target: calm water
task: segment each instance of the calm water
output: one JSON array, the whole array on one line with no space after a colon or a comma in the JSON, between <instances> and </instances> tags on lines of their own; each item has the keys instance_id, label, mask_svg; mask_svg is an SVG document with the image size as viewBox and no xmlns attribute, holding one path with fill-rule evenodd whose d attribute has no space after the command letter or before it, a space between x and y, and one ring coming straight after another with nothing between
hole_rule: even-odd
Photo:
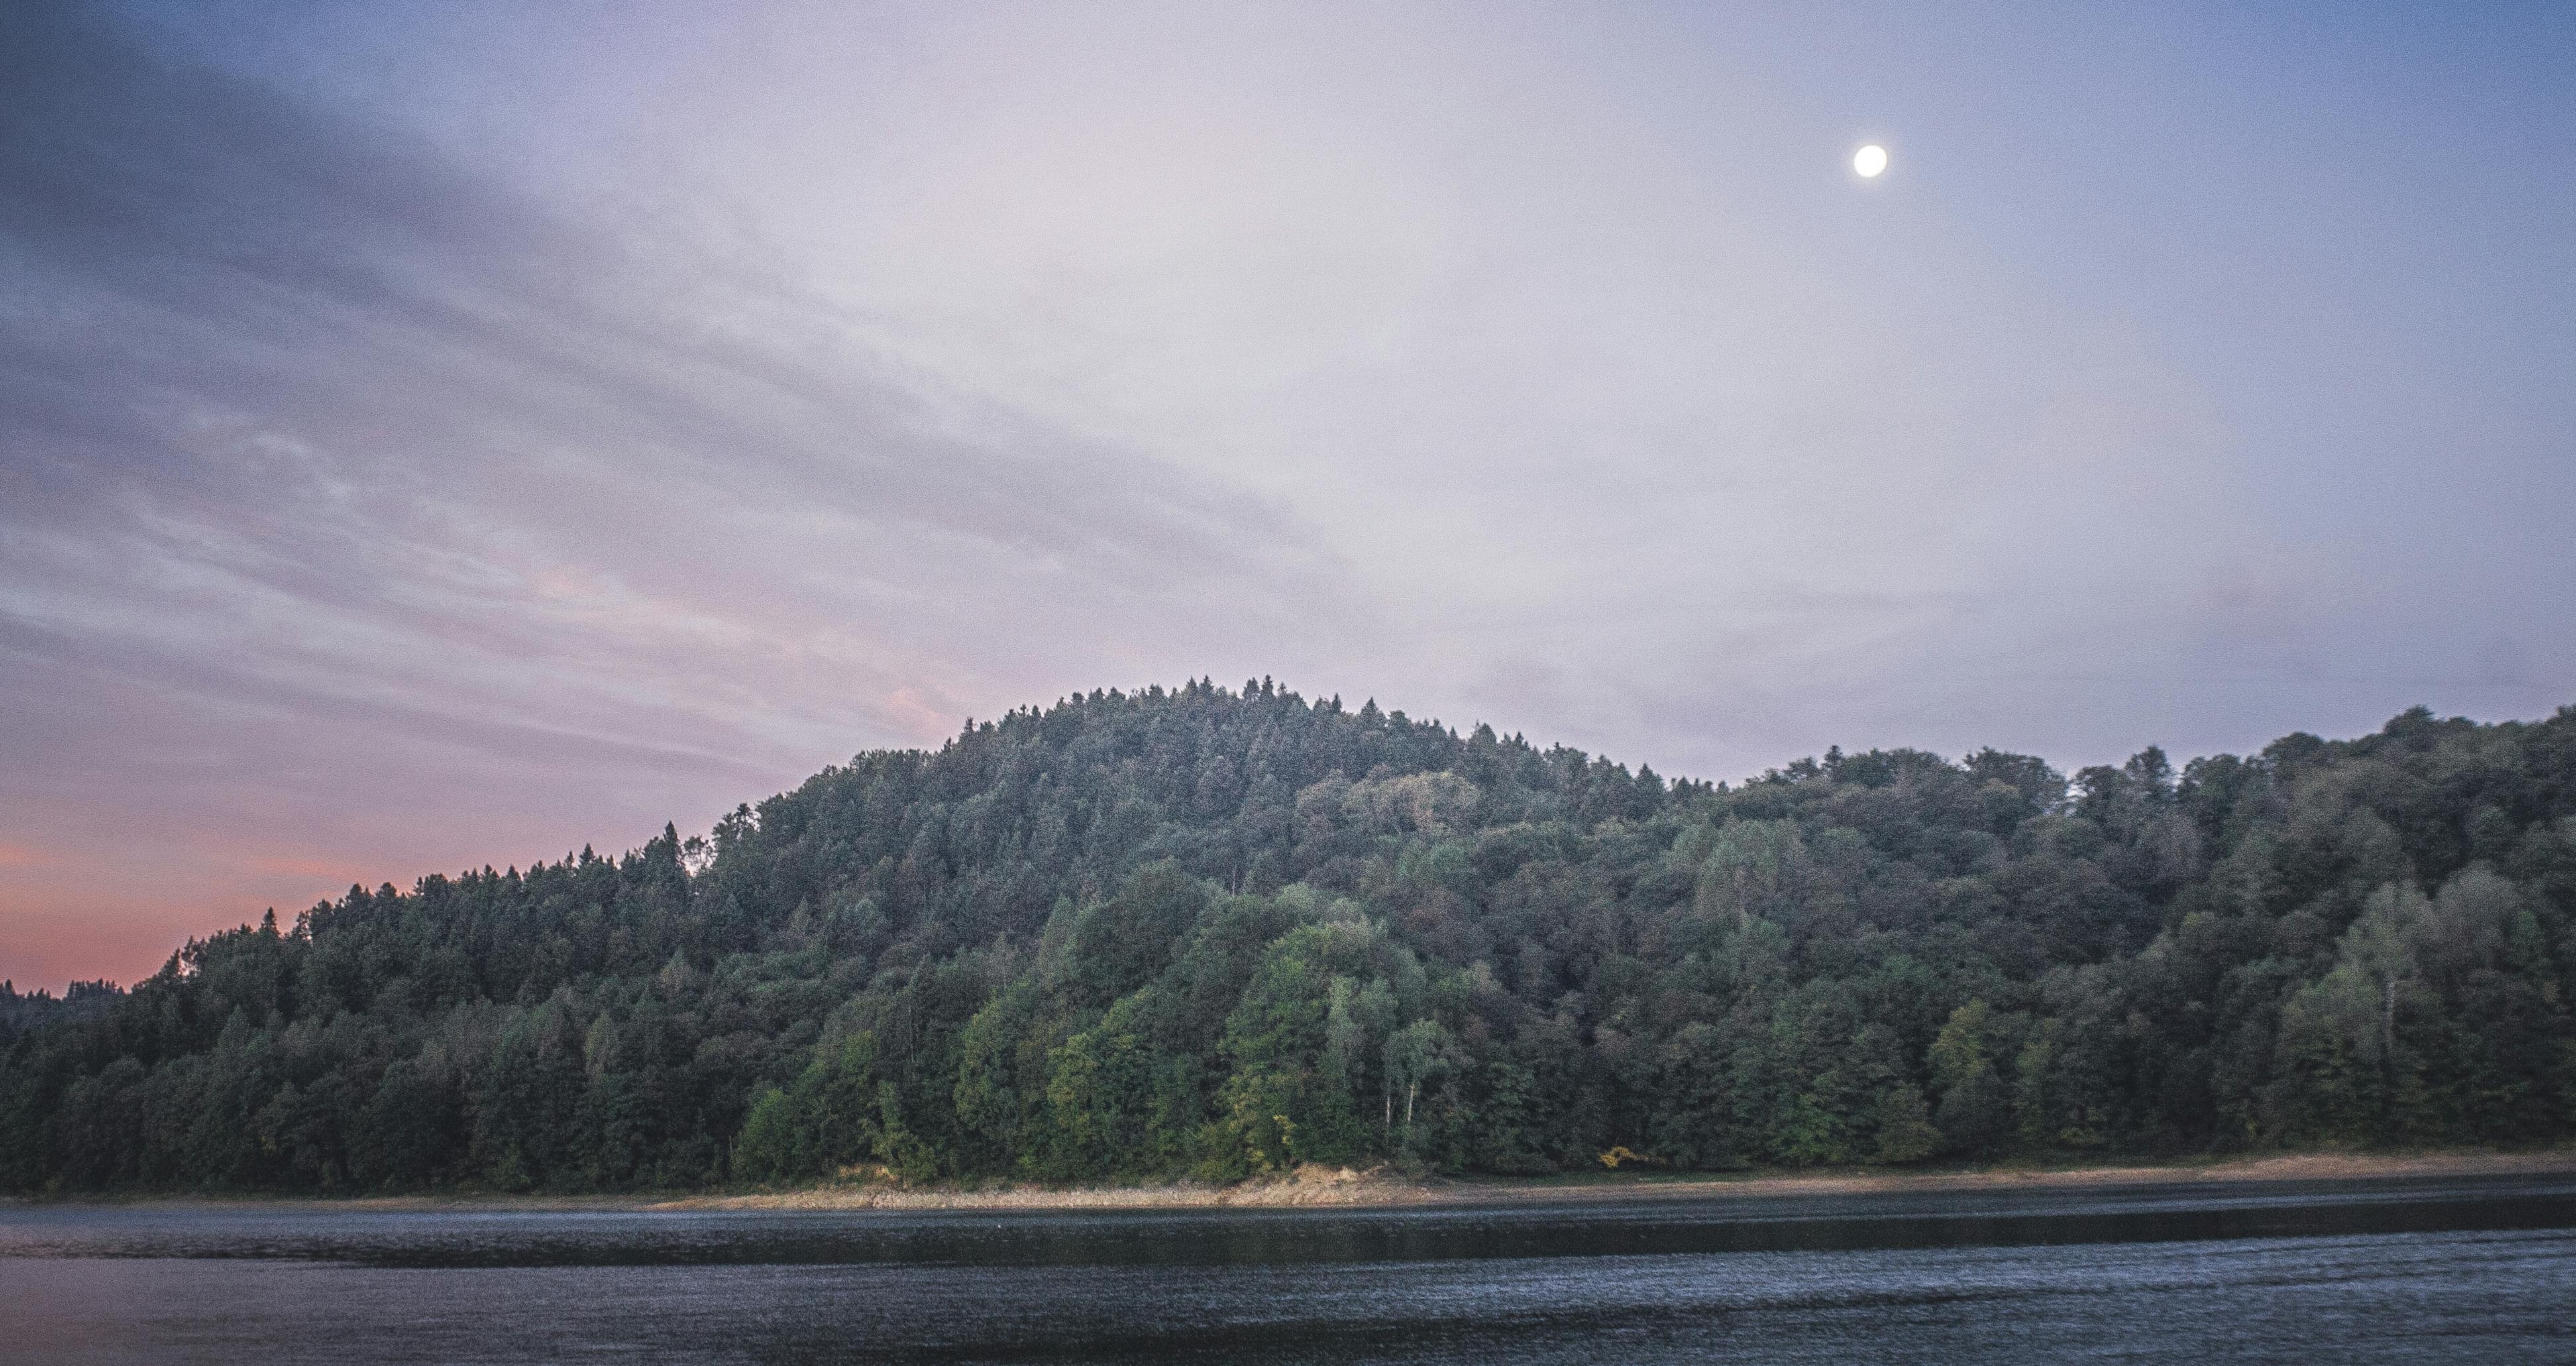
<instances>
[{"instance_id":1,"label":"calm water","mask_svg":"<svg viewBox=\"0 0 2576 1366\"><path fill-rule=\"evenodd\" d=\"M2576 1361L2576 1181L2506 1179L1826 1198L1766 1198L1532 1209L1111 1214L489 1213L0 1205L0 1359L11 1361L545 1361L609 1356L692 1361L1820 1362L1827 1361Z\"/></svg>"}]
</instances>

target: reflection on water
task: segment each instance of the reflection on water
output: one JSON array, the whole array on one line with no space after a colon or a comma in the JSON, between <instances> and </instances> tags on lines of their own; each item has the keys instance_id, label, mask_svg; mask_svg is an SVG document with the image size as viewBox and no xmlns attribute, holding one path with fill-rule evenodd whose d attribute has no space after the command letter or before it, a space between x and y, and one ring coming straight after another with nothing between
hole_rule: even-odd
<instances>
[{"instance_id":1,"label":"reflection on water","mask_svg":"<svg viewBox=\"0 0 2576 1366\"><path fill-rule=\"evenodd\" d=\"M363 1212L286 1208L0 1206L0 1355L12 1360L517 1361L609 1354L667 1360L1490 1362L2161 1359L2563 1361L2576 1358L2576 1183L2510 1179L2045 1192L1757 1198L1472 1210L1023 1214Z\"/></svg>"}]
</instances>

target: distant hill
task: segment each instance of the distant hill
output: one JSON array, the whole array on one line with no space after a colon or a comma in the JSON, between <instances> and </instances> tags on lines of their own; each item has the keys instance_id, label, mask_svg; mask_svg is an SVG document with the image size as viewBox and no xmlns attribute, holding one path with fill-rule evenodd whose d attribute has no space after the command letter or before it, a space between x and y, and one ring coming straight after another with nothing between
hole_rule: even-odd
<instances>
[{"instance_id":1,"label":"distant hill","mask_svg":"<svg viewBox=\"0 0 2576 1366\"><path fill-rule=\"evenodd\" d=\"M1627 1161L1695 1168L2206 1152L2319 1145L2539 1144L2576 1134L2576 707L2538 723L2479 724L2412 711L2352 742L2291 735L2254 756L2196 759L2177 773L2159 750L2067 778L2025 755L1833 752L1735 787L1670 781L1571 750L1302 698L1268 683L1097 693L970 727L936 752L874 751L723 820L706 842L666 832L627 855L389 885L189 944L149 981L64 1002L10 993L0 1014L0 1188L615 1189L784 1181L882 1169L901 1177L1243 1177L1311 1160L1522 1173Z\"/></svg>"}]
</instances>

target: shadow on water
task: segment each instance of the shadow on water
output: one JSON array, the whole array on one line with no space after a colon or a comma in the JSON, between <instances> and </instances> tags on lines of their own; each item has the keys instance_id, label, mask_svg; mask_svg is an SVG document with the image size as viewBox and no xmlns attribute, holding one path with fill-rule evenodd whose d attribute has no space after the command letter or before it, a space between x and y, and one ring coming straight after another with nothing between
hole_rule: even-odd
<instances>
[{"instance_id":1,"label":"shadow on water","mask_svg":"<svg viewBox=\"0 0 2576 1366\"><path fill-rule=\"evenodd\" d=\"M2178 1360L2555 1362L2576 1359L2576 1181L2511 1178L1719 1198L1432 1209L1031 1213L369 1211L283 1205L0 1206L0 1357L16 1361L519 1362L597 1355L660 1361L1487 1363Z\"/></svg>"},{"instance_id":2,"label":"shadow on water","mask_svg":"<svg viewBox=\"0 0 2576 1366\"><path fill-rule=\"evenodd\" d=\"M2401 1182L2280 1182L2229 1186L2151 1185L2081 1192L2047 1190L1706 1197L1599 1203L1382 1209L998 1212L748 1211L351 1211L272 1206L35 1206L0 1214L0 1256L243 1258L419 1268L695 1265L1251 1265L2138 1243L2576 1227L2576 1178L2493 1177Z\"/></svg>"}]
</instances>

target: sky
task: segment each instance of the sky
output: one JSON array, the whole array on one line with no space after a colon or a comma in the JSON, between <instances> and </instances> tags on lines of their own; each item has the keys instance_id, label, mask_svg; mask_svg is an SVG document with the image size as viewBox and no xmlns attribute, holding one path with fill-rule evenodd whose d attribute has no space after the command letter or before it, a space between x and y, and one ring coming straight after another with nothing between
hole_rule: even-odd
<instances>
[{"instance_id":1,"label":"sky","mask_svg":"<svg viewBox=\"0 0 2576 1366\"><path fill-rule=\"evenodd\" d=\"M2576 688L2576 11L2562 5L743 4L633 0L97 3L0 5L0 975L26 987L149 975L185 938L366 886L687 832L864 749L937 744L965 721L1095 688L1254 678L1728 781L1837 745L2035 752L2061 765L2254 749L2283 733L2362 734L2414 704L2488 720L2549 716ZM1864 181L1850 157L1874 142L1891 165Z\"/></svg>"}]
</instances>

